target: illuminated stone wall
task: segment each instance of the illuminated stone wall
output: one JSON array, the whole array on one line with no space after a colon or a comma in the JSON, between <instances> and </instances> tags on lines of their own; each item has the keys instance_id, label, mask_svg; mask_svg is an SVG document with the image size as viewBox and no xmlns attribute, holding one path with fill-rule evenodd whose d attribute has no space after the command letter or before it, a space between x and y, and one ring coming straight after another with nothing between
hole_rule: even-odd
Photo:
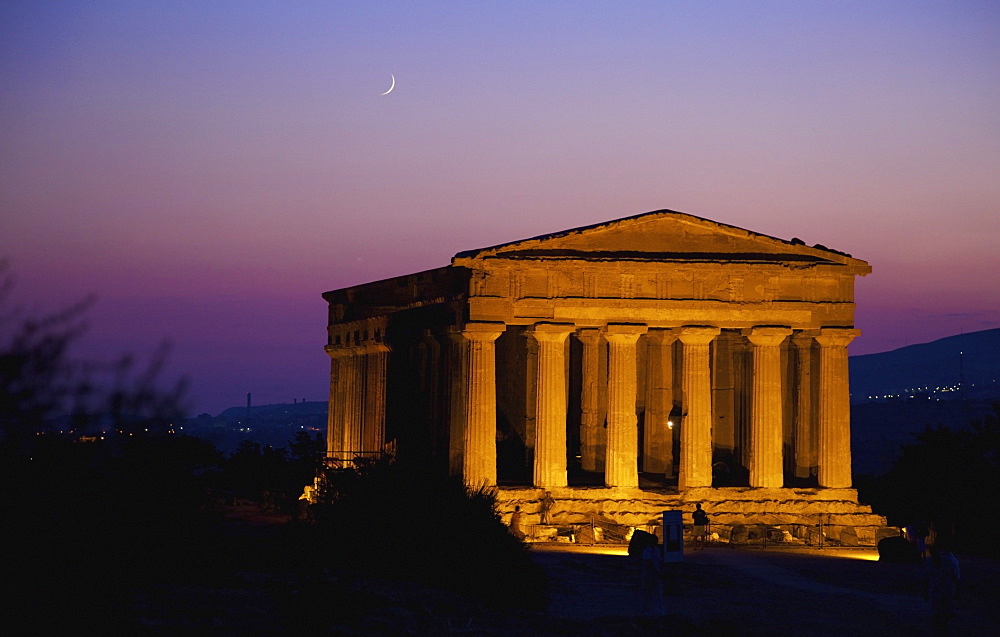
<instances>
[{"instance_id":1,"label":"illuminated stone wall","mask_svg":"<svg viewBox=\"0 0 1000 637\"><path fill-rule=\"evenodd\" d=\"M683 493L713 488L849 490L851 486L847 345L854 337L854 277L871 272L867 263L834 250L774 238L681 213L662 211L458 254L447 267L325 293L330 309L327 351L332 359L328 458L343 466L391 447L401 454L419 455L473 484L495 484L539 490L605 487Z\"/></svg>"}]
</instances>

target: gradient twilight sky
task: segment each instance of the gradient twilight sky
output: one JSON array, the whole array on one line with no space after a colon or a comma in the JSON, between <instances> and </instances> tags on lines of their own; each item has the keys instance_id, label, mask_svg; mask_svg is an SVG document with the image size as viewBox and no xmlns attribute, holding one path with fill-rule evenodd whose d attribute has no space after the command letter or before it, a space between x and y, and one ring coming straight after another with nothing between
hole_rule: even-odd
<instances>
[{"instance_id":1,"label":"gradient twilight sky","mask_svg":"<svg viewBox=\"0 0 1000 637\"><path fill-rule=\"evenodd\" d=\"M1000 326L1000 2L980 2L405 2L55 2L10 0L0 5L0 250L17 274L16 298L29 309L57 309L93 292L98 297L80 353L148 355L166 337L173 343L168 375L190 377L192 414L243 404L250 391L256 404L326 399L328 382L323 291L444 265L458 252L664 208L677 210L773 236L826 245L870 262L875 272L857 282L857 355Z\"/></svg>"}]
</instances>

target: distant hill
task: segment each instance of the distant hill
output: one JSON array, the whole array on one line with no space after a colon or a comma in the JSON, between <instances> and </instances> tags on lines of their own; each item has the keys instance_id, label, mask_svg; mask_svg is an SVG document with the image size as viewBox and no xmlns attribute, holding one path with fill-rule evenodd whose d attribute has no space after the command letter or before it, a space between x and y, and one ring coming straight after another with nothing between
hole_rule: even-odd
<instances>
[{"instance_id":1,"label":"distant hill","mask_svg":"<svg viewBox=\"0 0 1000 637\"><path fill-rule=\"evenodd\" d=\"M909 346L884 353L849 357L850 373L853 465L855 473L878 475L888 470L899 453L901 445L913 442L913 435L928 427L964 428L992 413L992 403L1000 400L1000 328L948 337L928 343Z\"/></svg>"},{"instance_id":2,"label":"distant hill","mask_svg":"<svg viewBox=\"0 0 1000 637\"><path fill-rule=\"evenodd\" d=\"M1000 400L1000 328L947 337L928 343L913 345L882 353L849 357L851 402L855 404L879 400L910 397L922 394L941 399Z\"/></svg>"},{"instance_id":3,"label":"distant hill","mask_svg":"<svg viewBox=\"0 0 1000 637\"><path fill-rule=\"evenodd\" d=\"M230 407L215 417L205 414L186 420L182 432L211 441L217 448L226 453L234 452L241 442L245 440L277 448L285 447L298 432L307 432L312 436L325 436L328 402L305 402L277 404L246 407Z\"/></svg>"},{"instance_id":4,"label":"distant hill","mask_svg":"<svg viewBox=\"0 0 1000 637\"><path fill-rule=\"evenodd\" d=\"M283 403L249 407L249 415L251 419L281 418L288 416L297 416L321 414L326 415L328 406L326 401L321 402L317 401L309 402L304 401L291 404ZM216 420L235 421L245 419L248 415L248 407L231 407L216 416Z\"/></svg>"}]
</instances>

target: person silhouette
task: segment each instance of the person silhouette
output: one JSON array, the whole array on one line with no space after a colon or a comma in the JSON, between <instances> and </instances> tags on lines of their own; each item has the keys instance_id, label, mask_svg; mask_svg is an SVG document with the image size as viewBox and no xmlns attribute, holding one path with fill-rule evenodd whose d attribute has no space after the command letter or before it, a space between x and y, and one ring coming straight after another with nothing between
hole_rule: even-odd
<instances>
[{"instance_id":1,"label":"person silhouette","mask_svg":"<svg viewBox=\"0 0 1000 637\"><path fill-rule=\"evenodd\" d=\"M517 539L522 540L526 537L522 528L522 521L523 515L518 504L516 505L510 521L509 527L511 532Z\"/></svg>"},{"instance_id":2,"label":"person silhouette","mask_svg":"<svg viewBox=\"0 0 1000 637\"><path fill-rule=\"evenodd\" d=\"M707 513L702 508L701 503L696 503L696 507L693 513L693 528L694 550L705 547L707 541L707 537L709 521Z\"/></svg>"}]
</instances>

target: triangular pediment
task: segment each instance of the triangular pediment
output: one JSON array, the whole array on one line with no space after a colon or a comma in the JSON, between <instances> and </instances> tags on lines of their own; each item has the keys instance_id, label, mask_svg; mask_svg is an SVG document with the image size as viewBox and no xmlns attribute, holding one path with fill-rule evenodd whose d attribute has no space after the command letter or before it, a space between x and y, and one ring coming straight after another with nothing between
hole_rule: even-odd
<instances>
[{"instance_id":1,"label":"triangular pediment","mask_svg":"<svg viewBox=\"0 0 1000 637\"><path fill-rule=\"evenodd\" d=\"M601 260L716 261L826 263L853 266L861 275L871 270L867 263L822 246L809 247L797 240L787 241L683 213L666 210L662 210L476 250L466 251L456 255L454 262L485 259Z\"/></svg>"}]
</instances>

